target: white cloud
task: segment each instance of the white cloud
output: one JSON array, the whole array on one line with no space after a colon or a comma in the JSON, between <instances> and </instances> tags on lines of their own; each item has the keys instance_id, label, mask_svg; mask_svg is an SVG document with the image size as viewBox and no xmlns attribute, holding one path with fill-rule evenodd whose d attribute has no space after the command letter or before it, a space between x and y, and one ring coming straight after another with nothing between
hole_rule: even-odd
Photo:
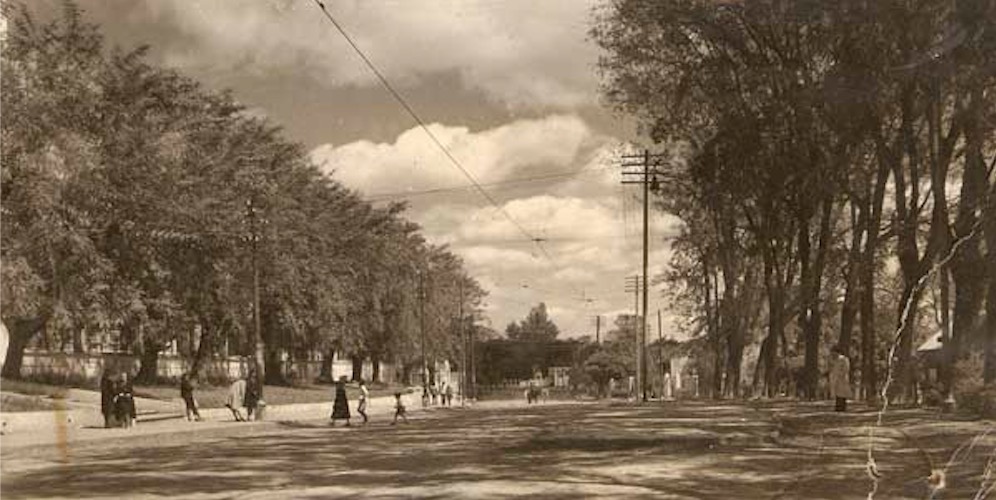
<instances>
[{"instance_id":1,"label":"white cloud","mask_svg":"<svg viewBox=\"0 0 996 500\"><path fill-rule=\"evenodd\" d=\"M584 121L573 115L552 115L542 119L517 121L481 132L472 132L464 127L452 127L436 124L428 126L433 134L478 182L487 183L549 170L567 171L576 164L578 156L593 149L603 140L594 135ZM466 186L470 183L422 129L415 127L401 134L393 144L360 141L338 146L327 144L315 148L311 153L312 159L335 178L369 195L386 193Z\"/></svg>"},{"instance_id":2,"label":"white cloud","mask_svg":"<svg viewBox=\"0 0 996 500\"><path fill-rule=\"evenodd\" d=\"M486 183L566 171L592 172L507 191L492 191L500 210L470 190L425 197L412 206L409 217L420 224L430 241L449 244L453 252L461 256L472 274L490 291L486 307L493 326L501 330L508 322L521 319L535 304L545 301L565 335L593 333L592 316L610 311L630 310L633 296L623 292L624 277L640 271L640 248L639 201L630 200L636 192L629 188L620 195L619 174L614 165L618 147L605 138L593 135L583 121L574 116L555 115L539 120L518 121L475 133L465 128L432 125L437 135L477 178ZM311 154L335 178L368 194L466 185L468 181L452 168L418 129L406 131L391 143L356 142L339 146L323 145ZM651 220L652 241L651 272L662 271L671 251L660 239L674 233L673 218L657 215ZM507 216L511 217L530 234L543 239L542 248L527 238ZM664 306L655 291L651 296L651 310Z\"/></svg>"},{"instance_id":3,"label":"white cloud","mask_svg":"<svg viewBox=\"0 0 996 500\"><path fill-rule=\"evenodd\" d=\"M564 108L593 104L598 80L593 70L598 49L585 39L595 1L549 0L542 2L506 2L455 0L411 3L399 0L344 0L325 3L330 12L364 52L389 79L404 86L432 74L457 73L467 87L482 91L493 100L514 107L537 105ZM376 85L375 77L313 2L286 0L229 0L224 2L181 0L150 0L147 5L159 19L170 23L192 41L197 50L174 50L166 56L169 63L176 66L276 73L307 74L330 87Z\"/></svg>"}]
</instances>

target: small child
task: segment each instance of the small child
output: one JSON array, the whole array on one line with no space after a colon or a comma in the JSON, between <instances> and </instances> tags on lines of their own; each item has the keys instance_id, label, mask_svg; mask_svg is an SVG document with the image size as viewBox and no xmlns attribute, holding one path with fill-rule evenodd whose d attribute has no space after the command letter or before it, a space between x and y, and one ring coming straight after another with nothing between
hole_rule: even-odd
<instances>
[{"instance_id":1,"label":"small child","mask_svg":"<svg viewBox=\"0 0 996 500\"><path fill-rule=\"evenodd\" d=\"M406 409L402 400L402 396L401 392L395 392L394 397L395 395L396 400L395 407L396 411L391 425L395 425L397 423L398 417L401 417L404 422L408 424L406 413Z\"/></svg>"},{"instance_id":2,"label":"small child","mask_svg":"<svg viewBox=\"0 0 996 500\"><path fill-rule=\"evenodd\" d=\"M366 425L368 422L368 417L366 412L368 401L369 396L369 392L366 386L365 381L361 379L359 382L359 387L360 391L359 400L357 411L363 418L363 425Z\"/></svg>"}]
</instances>

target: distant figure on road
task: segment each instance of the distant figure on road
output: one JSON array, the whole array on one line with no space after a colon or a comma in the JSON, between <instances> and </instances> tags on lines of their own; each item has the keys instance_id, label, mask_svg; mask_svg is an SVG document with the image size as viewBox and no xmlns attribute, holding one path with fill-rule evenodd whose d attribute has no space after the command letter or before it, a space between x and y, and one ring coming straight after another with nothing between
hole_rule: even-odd
<instances>
[{"instance_id":1,"label":"distant figure on road","mask_svg":"<svg viewBox=\"0 0 996 500\"><path fill-rule=\"evenodd\" d=\"M360 394L358 403L357 412L363 417L363 425L366 425L368 421L368 417L366 413L367 405L368 404L369 392L367 388L363 379L362 378L359 382Z\"/></svg>"},{"instance_id":2,"label":"distant figure on road","mask_svg":"<svg viewBox=\"0 0 996 500\"><path fill-rule=\"evenodd\" d=\"M246 386L247 384L245 379L240 378L231 384L225 405L228 408L232 411L234 419L239 422L245 422L246 420L242 415L240 411L244 404L246 395Z\"/></svg>"},{"instance_id":3,"label":"distant figure on road","mask_svg":"<svg viewBox=\"0 0 996 500\"><path fill-rule=\"evenodd\" d=\"M180 392L185 404L185 416L188 421L201 421L202 419L199 413L196 401L193 396L194 386L193 382L189 373L185 372L181 377L180 384Z\"/></svg>"},{"instance_id":4,"label":"distant figure on road","mask_svg":"<svg viewBox=\"0 0 996 500\"><path fill-rule=\"evenodd\" d=\"M446 384L444 390L444 394L446 405L448 407L452 406L453 393L453 389L450 384Z\"/></svg>"},{"instance_id":5,"label":"distant figure on road","mask_svg":"<svg viewBox=\"0 0 996 500\"><path fill-rule=\"evenodd\" d=\"M133 386L127 371L120 372L118 383L115 390L116 394L114 399L115 415L122 426L127 428L132 427L137 423L137 415L134 401Z\"/></svg>"},{"instance_id":6,"label":"distant figure on road","mask_svg":"<svg viewBox=\"0 0 996 500\"><path fill-rule=\"evenodd\" d=\"M831 360L830 373L830 389L831 395L835 400L835 412L846 412L847 399L851 397L851 389L849 379L850 365L849 360L844 354L840 346L836 346L832 349L833 357Z\"/></svg>"},{"instance_id":7,"label":"distant figure on road","mask_svg":"<svg viewBox=\"0 0 996 500\"><path fill-rule=\"evenodd\" d=\"M105 369L101 377L100 383L101 401L101 412L104 418L104 425L106 429L115 426L115 413L114 402L116 394L115 388L115 384L110 371Z\"/></svg>"},{"instance_id":8,"label":"distant figure on road","mask_svg":"<svg viewBox=\"0 0 996 500\"><path fill-rule=\"evenodd\" d=\"M346 426L350 426L350 413L346 391L346 377L342 376L336 384L335 389L335 396L333 410L331 417L331 425L334 426L336 421L342 419L346 420Z\"/></svg>"},{"instance_id":9,"label":"distant figure on road","mask_svg":"<svg viewBox=\"0 0 996 500\"><path fill-rule=\"evenodd\" d=\"M391 425L395 425L397 422L400 416L404 422L408 424L406 413L406 408L402 400L402 396L401 392L395 392L394 396L396 400L395 405L395 410L394 418Z\"/></svg>"}]
</instances>

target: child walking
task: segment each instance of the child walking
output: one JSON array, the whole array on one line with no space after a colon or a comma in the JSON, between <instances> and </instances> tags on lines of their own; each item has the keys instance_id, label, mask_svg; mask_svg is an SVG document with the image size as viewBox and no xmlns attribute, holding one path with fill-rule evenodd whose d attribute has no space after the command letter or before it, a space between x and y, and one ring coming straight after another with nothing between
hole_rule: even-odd
<instances>
[{"instance_id":1,"label":"child walking","mask_svg":"<svg viewBox=\"0 0 996 500\"><path fill-rule=\"evenodd\" d=\"M369 392L365 384L365 381L361 379L359 383L360 394L357 408L357 412L362 416L363 420L363 425L366 425L368 421L368 417L366 412Z\"/></svg>"},{"instance_id":2,"label":"child walking","mask_svg":"<svg viewBox=\"0 0 996 500\"><path fill-rule=\"evenodd\" d=\"M397 422L400 416L404 422L408 424L406 413L406 409L402 400L402 396L401 392L395 392L394 396L396 398L394 419L390 425L395 425Z\"/></svg>"}]
</instances>

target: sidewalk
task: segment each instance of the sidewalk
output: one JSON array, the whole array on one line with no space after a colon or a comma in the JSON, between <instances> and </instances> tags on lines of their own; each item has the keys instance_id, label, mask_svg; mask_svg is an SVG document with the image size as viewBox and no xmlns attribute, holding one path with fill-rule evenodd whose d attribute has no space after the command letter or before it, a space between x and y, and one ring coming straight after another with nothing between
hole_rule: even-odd
<instances>
[{"instance_id":1,"label":"sidewalk","mask_svg":"<svg viewBox=\"0 0 996 500\"><path fill-rule=\"evenodd\" d=\"M0 451L40 445L67 444L72 442L140 435L146 435L230 427L235 423L232 412L226 408L201 409L202 422L186 422L183 403L136 398L138 424L132 429L118 428L104 429L98 401L94 404L86 404L87 395L81 394L82 398L67 402L56 402L64 407L51 411L0 413L0 418L4 431L0 441ZM331 414L332 401L320 403L309 403L266 406L263 421L241 423L237 425L257 425L272 422L327 420ZM367 413L371 416L393 415L395 402L393 396L372 397L369 401ZM428 410L433 412L441 407L422 408L420 401L412 395L405 395L403 399L410 413ZM357 401L350 401L350 408L354 421L363 419L355 412Z\"/></svg>"}]
</instances>

